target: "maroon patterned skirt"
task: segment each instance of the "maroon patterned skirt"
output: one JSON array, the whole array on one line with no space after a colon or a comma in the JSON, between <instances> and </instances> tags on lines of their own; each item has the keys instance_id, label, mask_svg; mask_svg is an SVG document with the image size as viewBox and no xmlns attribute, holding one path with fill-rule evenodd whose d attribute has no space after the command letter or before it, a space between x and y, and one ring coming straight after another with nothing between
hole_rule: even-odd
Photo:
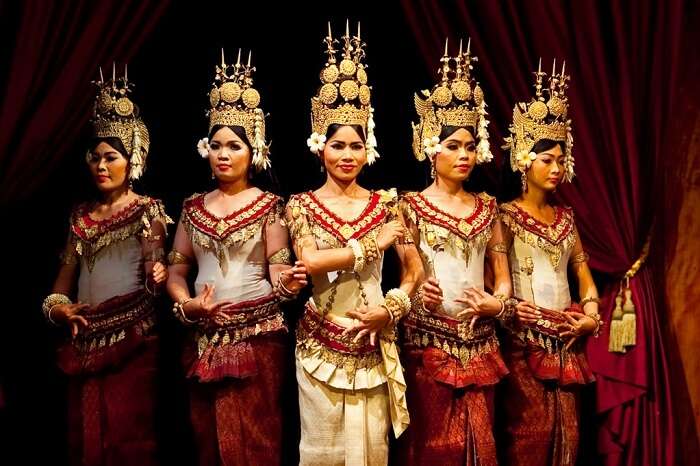
<instances>
[{"instance_id":1,"label":"maroon patterned skirt","mask_svg":"<svg viewBox=\"0 0 700 466\"><path fill-rule=\"evenodd\" d=\"M190 380L190 416L195 436L199 465L276 465L281 463L282 437L282 417L281 394L286 368L286 327L276 298L271 296L257 300L243 302L228 310L234 321L225 327L200 327L195 336L195 344L185 352L185 360Z\"/></svg>"},{"instance_id":2,"label":"maroon patterned skirt","mask_svg":"<svg viewBox=\"0 0 700 466\"><path fill-rule=\"evenodd\" d=\"M591 382L595 379L581 348L575 344L569 351L564 349L566 343L559 339L556 326L564 321L563 312L578 311L576 306L562 312L541 309L542 317L535 325L518 327L507 337L503 347L503 354L511 374L506 379L503 387L504 403L507 464L518 466L573 466L576 461L578 442L578 388L583 384Z\"/></svg>"},{"instance_id":3,"label":"maroon patterned skirt","mask_svg":"<svg viewBox=\"0 0 700 466\"><path fill-rule=\"evenodd\" d=\"M414 309L403 322L403 333L404 341L402 359L406 375L408 404L411 417L411 425L399 440L400 464L433 465L497 465L496 447L493 432L494 385L508 372L501 357L493 320L482 320L470 331L468 322L463 322L444 316Z\"/></svg>"}]
</instances>

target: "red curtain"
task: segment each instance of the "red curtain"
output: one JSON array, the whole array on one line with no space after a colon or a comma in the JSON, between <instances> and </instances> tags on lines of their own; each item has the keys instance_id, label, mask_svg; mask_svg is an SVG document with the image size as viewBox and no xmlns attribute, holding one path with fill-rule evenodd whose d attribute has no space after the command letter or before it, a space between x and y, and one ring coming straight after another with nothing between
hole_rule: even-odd
<instances>
[{"instance_id":1,"label":"red curtain","mask_svg":"<svg viewBox=\"0 0 700 466\"><path fill-rule=\"evenodd\" d=\"M131 58L155 26L169 4L167 0L144 0L51 2L40 0L28 0L15 5L3 4L1 9L5 25L11 24L13 28L11 40L4 41L3 47L15 47L7 51L7 65L0 73L0 80L5 90L0 107L0 203L20 199L40 185L74 142L85 126L93 97L86 84L97 77L98 64L111 66L112 60L118 60L121 66Z\"/></svg>"},{"instance_id":2,"label":"red curtain","mask_svg":"<svg viewBox=\"0 0 700 466\"><path fill-rule=\"evenodd\" d=\"M561 197L576 210L578 227L591 258L591 268L619 280L638 257L654 223L655 195L661 177L655 176L664 156L662 145L668 134L667 120L672 113L676 80L681 65L679 51L684 22L684 1L654 2L560 1L436 2L425 0L402 0L404 11L432 75L447 38L472 38L472 49L480 59L477 72L485 91L492 118L492 147L499 146L516 100L528 99L533 93L532 73L541 55L544 69L548 72L554 58L566 60L566 69L572 76L569 94L574 131L574 149L577 176L573 184L560 188ZM668 369L660 325L663 285L652 274L651 268L645 265L631 281L637 312L637 345L625 354L609 353L607 333L589 341L588 356L598 379L596 386L599 425L598 446L606 465L674 465L676 449ZM613 300L620 282L612 280L601 286L603 319L609 323ZM505 170L503 157L498 166Z\"/></svg>"}]
</instances>

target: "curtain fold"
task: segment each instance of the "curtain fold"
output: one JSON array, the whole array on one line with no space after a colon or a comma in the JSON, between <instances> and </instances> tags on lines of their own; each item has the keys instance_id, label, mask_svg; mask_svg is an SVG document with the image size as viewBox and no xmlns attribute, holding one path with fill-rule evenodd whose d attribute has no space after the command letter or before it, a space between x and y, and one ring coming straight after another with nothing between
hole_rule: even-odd
<instances>
[{"instance_id":1,"label":"curtain fold","mask_svg":"<svg viewBox=\"0 0 700 466\"><path fill-rule=\"evenodd\" d=\"M97 78L97 67L118 60L120 67L131 59L159 21L169 4L167 0L148 0L47 2L40 0L28 0L10 8L3 8L3 14L14 15L16 20L14 41L4 44L14 48L8 53L9 65L0 72L5 91L0 104L0 203L22 199L43 182L83 130L89 117L93 94L85 84Z\"/></svg>"}]
</instances>

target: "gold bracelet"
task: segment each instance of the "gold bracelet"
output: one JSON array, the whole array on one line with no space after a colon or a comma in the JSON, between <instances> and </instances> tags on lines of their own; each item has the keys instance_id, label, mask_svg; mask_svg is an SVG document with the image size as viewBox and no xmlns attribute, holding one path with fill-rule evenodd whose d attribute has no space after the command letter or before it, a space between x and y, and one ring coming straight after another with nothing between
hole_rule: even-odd
<instances>
[{"instance_id":1,"label":"gold bracelet","mask_svg":"<svg viewBox=\"0 0 700 466\"><path fill-rule=\"evenodd\" d=\"M298 292L295 293L287 288L282 281L282 276L281 272L278 276L278 279L274 289L278 297L283 301L288 301L293 300L297 296Z\"/></svg>"},{"instance_id":2,"label":"gold bracelet","mask_svg":"<svg viewBox=\"0 0 700 466\"><path fill-rule=\"evenodd\" d=\"M488 251L496 253L502 253L506 254L508 253L508 249L503 242L500 242L488 247Z\"/></svg>"},{"instance_id":3,"label":"gold bracelet","mask_svg":"<svg viewBox=\"0 0 700 466\"><path fill-rule=\"evenodd\" d=\"M365 235L360 241L360 243L364 252L365 260L366 263L371 263L378 259L380 255L379 249L376 240L373 235Z\"/></svg>"},{"instance_id":4,"label":"gold bracelet","mask_svg":"<svg viewBox=\"0 0 700 466\"><path fill-rule=\"evenodd\" d=\"M146 292L152 296L156 297L158 294L157 290L150 290L148 284L148 277L146 277L145 281L144 279L144 284Z\"/></svg>"},{"instance_id":5,"label":"gold bracelet","mask_svg":"<svg viewBox=\"0 0 700 466\"><path fill-rule=\"evenodd\" d=\"M291 253L290 249L285 247L280 249L271 256L268 260L268 264L274 264L291 265Z\"/></svg>"},{"instance_id":6,"label":"gold bracelet","mask_svg":"<svg viewBox=\"0 0 700 466\"><path fill-rule=\"evenodd\" d=\"M589 256L586 252L582 252L575 255L570 259L570 263L574 264L579 263L588 262L589 258Z\"/></svg>"},{"instance_id":7,"label":"gold bracelet","mask_svg":"<svg viewBox=\"0 0 700 466\"><path fill-rule=\"evenodd\" d=\"M506 308L506 304L505 306L506 299L505 295L501 294L494 294L493 296L499 301L501 305L500 311L493 317L497 318L502 315L505 312Z\"/></svg>"},{"instance_id":8,"label":"gold bracelet","mask_svg":"<svg viewBox=\"0 0 700 466\"><path fill-rule=\"evenodd\" d=\"M410 311L411 305L411 301L406 292L398 288L395 288L388 291L385 296L385 300L383 306L392 314L393 318L392 320L398 322L398 320Z\"/></svg>"},{"instance_id":9,"label":"gold bracelet","mask_svg":"<svg viewBox=\"0 0 700 466\"><path fill-rule=\"evenodd\" d=\"M42 310L44 314L46 319L52 324L57 325L57 323L52 319L50 315L52 310L56 305L63 304L73 304L69 297L64 294L60 293L52 293L45 298L42 304Z\"/></svg>"},{"instance_id":10,"label":"gold bracelet","mask_svg":"<svg viewBox=\"0 0 700 466\"><path fill-rule=\"evenodd\" d=\"M494 317L498 320L501 321L504 325L508 325L512 319L514 315L515 311L515 307L519 301L513 297L502 300L503 306L501 312Z\"/></svg>"},{"instance_id":11,"label":"gold bracelet","mask_svg":"<svg viewBox=\"0 0 700 466\"><path fill-rule=\"evenodd\" d=\"M187 256L174 249L167 255L168 262L170 265L174 265L181 264L188 265L192 263L192 260Z\"/></svg>"},{"instance_id":12,"label":"gold bracelet","mask_svg":"<svg viewBox=\"0 0 700 466\"><path fill-rule=\"evenodd\" d=\"M197 320L192 320L187 317L184 311L184 305L193 300L193 298L185 298L178 302L174 302L173 311L176 317L180 321L185 324L190 325L197 323Z\"/></svg>"},{"instance_id":13,"label":"gold bracelet","mask_svg":"<svg viewBox=\"0 0 700 466\"><path fill-rule=\"evenodd\" d=\"M586 316L591 318L595 321L596 325L596 327L592 333L593 337L598 337L600 332L600 330L604 323L603 322L599 313L595 312L597 313L589 314L585 314Z\"/></svg>"},{"instance_id":14,"label":"gold bracelet","mask_svg":"<svg viewBox=\"0 0 700 466\"><path fill-rule=\"evenodd\" d=\"M590 302L594 302L598 304L600 304L600 299L596 297L586 297L582 299L579 304L582 309L586 304Z\"/></svg>"},{"instance_id":15,"label":"gold bracelet","mask_svg":"<svg viewBox=\"0 0 700 466\"><path fill-rule=\"evenodd\" d=\"M361 244L358 240L353 238L353 239L348 240L347 245L352 251L354 257L353 272L359 272L364 269L365 265L365 258L364 251Z\"/></svg>"}]
</instances>

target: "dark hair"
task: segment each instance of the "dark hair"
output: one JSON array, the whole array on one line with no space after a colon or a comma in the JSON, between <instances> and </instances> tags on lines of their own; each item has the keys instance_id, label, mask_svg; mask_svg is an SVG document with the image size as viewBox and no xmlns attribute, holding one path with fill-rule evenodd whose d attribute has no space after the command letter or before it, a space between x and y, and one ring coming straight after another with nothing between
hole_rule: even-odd
<instances>
[{"instance_id":1,"label":"dark hair","mask_svg":"<svg viewBox=\"0 0 700 466\"><path fill-rule=\"evenodd\" d=\"M471 134L474 139L476 139L474 128L470 126L450 126L442 126L442 129L439 138L441 141L446 139L460 129L465 129Z\"/></svg>"},{"instance_id":2,"label":"dark hair","mask_svg":"<svg viewBox=\"0 0 700 466\"><path fill-rule=\"evenodd\" d=\"M118 152L125 158L130 161L130 154L128 154L121 140L117 137L95 137L91 140L89 148L90 152L94 152L98 145L103 142L109 145Z\"/></svg>"},{"instance_id":3,"label":"dark hair","mask_svg":"<svg viewBox=\"0 0 700 466\"><path fill-rule=\"evenodd\" d=\"M565 141L560 141L549 139L539 139L534 145L531 151L537 154L551 149L557 145L559 145L563 154L565 151Z\"/></svg>"},{"instance_id":4,"label":"dark hair","mask_svg":"<svg viewBox=\"0 0 700 466\"><path fill-rule=\"evenodd\" d=\"M326 138L329 139L343 126L348 126L355 130L355 131L361 139L363 143L366 142L366 137L363 130L362 126L356 124L350 125L346 125L334 123L328 126L326 134Z\"/></svg>"},{"instance_id":5,"label":"dark hair","mask_svg":"<svg viewBox=\"0 0 700 466\"><path fill-rule=\"evenodd\" d=\"M243 127L239 126L226 125L222 125L218 124L213 126L210 131L208 137L211 140L216 133L222 128L226 127L233 131L243 142L249 149L252 155L253 149L251 143L250 143Z\"/></svg>"}]
</instances>

